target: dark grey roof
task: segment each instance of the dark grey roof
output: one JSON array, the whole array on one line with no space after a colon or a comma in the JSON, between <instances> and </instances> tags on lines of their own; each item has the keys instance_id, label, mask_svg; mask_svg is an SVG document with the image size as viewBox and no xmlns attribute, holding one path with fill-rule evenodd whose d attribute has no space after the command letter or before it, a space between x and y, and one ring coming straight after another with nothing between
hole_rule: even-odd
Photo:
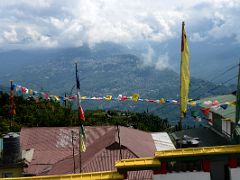
<instances>
[{"instance_id":1,"label":"dark grey roof","mask_svg":"<svg viewBox=\"0 0 240 180\"><path fill-rule=\"evenodd\" d=\"M213 132L215 131L210 128L212 127L198 127L200 128L188 129L184 130L175 132L170 134L171 137L175 143L177 138L181 139L184 135L185 135L189 136L193 138L199 138L200 140L199 147L211 146L215 146L224 145L230 144L230 143L227 139L216 132Z\"/></svg>"}]
</instances>

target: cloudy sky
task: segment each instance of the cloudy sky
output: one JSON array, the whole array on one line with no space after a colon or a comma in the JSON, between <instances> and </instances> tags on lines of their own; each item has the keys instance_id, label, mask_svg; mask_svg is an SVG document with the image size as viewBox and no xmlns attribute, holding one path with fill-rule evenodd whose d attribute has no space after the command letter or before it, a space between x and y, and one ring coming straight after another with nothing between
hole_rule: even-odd
<instances>
[{"instance_id":1,"label":"cloudy sky","mask_svg":"<svg viewBox=\"0 0 240 180\"><path fill-rule=\"evenodd\" d=\"M191 61L190 64L193 75L203 78L218 71L222 71L227 67L239 61L240 35L240 0L163 0L159 1L153 0L67 0L1 0L0 7L0 52L5 50L20 49L54 48L75 47L81 47L84 43L92 47L103 42L112 42L121 44L139 51L138 54L142 61L141 66L151 66L159 70L170 68L176 71L179 71L179 63L181 28L182 21L185 21L187 34L189 40Z\"/></svg>"},{"instance_id":2,"label":"cloudy sky","mask_svg":"<svg viewBox=\"0 0 240 180\"><path fill-rule=\"evenodd\" d=\"M135 43L139 41L149 41L163 43L178 38L181 28L181 22L185 20L189 39L193 42L203 42L211 40L220 40L226 38L231 38L233 43L240 44L240 23L239 19L240 15L240 0L203 0L199 1L185 0L160 0L162 1L151 0L87 0L1 0L0 7L0 48L16 48L77 47L85 43L93 46L97 43L108 41L119 43Z\"/></svg>"}]
</instances>

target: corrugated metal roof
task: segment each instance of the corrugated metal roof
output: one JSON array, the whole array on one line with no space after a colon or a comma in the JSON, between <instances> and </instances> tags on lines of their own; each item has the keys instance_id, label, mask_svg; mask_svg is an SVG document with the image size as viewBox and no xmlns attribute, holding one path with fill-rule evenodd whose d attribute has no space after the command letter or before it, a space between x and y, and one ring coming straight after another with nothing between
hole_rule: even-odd
<instances>
[{"instance_id":1,"label":"corrugated metal roof","mask_svg":"<svg viewBox=\"0 0 240 180\"><path fill-rule=\"evenodd\" d=\"M153 171L151 170L143 170L139 171L129 171L128 174L128 180L152 180L153 178Z\"/></svg>"},{"instance_id":2,"label":"corrugated metal roof","mask_svg":"<svg viewBox=\"0 0 240 180\"><path fill-rule=\"evenodd\" d=\"M235 116L236 106L234 105L229 105L227 109L224 109L220 107L219 108L215 108L210 105L204 104L204 102L209 101L214 101L216 100L220 103L218 104L223 104L223 103L236 101L236 96L231 94L227 94L229 95L224 95L209 97L201 99L195 102L200 103L199 105L202 107L208 108L210 107L212 112L213 112L220 115L221 116L226 119L230 119L233 122L235 122Z\"/></svg>"},{"instance_id":3,"label":"corrugated metal roof","mask_svg":"<svg viewBox=\"0 0 240 180\"><path fill-rule=\"evenodd\" d=\"M105 147L102 151L98 152L95 156L88 160L86 158L86 154L82 152L82 172L92 172L105 171L109 171L116 170L115 166L115 162L120 159L120 153L118 149L105 149ZM47 173L48 175L53 174L67 174L72 173L74 172L73 165L73 157L71 156L53 165L51 170ZM131 152L127 149L126 148L122 149L122 154L123 158L136 158L136 156ZM76 165L76 172L79 172L79 155L75 155Z\"/></svg>"},{"instance_id":4,"label":"corrugated metal roof","mask_svg":"<svg viewBox=\"0 0 240 180\"><path fill-rule=\"evenodd\" d=\"M71 137L74 130L77 139L78 137L78 127L54 127L52 128L23 128L21 131L21 145L22 149L27 149L34 148L33 158L28 168L25 169L27 173L38 174L58 174L73 173L73 165ZM87 151L82 154L83 172L114 170L115 169L114 164L116 160L119 160L119 156L117 132L117 128L113 126L87 126L85 127L87 139L86 141ZM120 127L120 135L122 148L123 158L127 158L146 157L153 156L156 149L150 133L144 132L142 131L124 127ZM75 155L77 169L79 169L78 162L78 141L76 138L75 148L76 157Z\"/></svg>"},{"instance_id":5,"label":"corrugated metal roof","mask_svg":"<svg viewBox=\"0 0 240 180\"><path fill-rule=\"evenodd\" d=\"M153 156L156 150L156 148L152 138L151 133L146 132L139 130L125 127L121 126L120 129L121 144L126 147L134 153L138 157L146 157ZM118 142L118 139L116 135L116 142Z\"/></svg>"}]
</instances>

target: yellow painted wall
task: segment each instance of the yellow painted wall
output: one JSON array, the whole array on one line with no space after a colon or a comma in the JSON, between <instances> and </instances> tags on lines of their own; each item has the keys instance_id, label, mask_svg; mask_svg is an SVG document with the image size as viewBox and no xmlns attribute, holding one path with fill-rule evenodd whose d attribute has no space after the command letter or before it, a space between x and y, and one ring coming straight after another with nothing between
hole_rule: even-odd
<instances>
[{"instance_id":1,"label":"yellow painted wall","mask_svg":"<svg viewBox=\"0 0 240 180\"><path fill-rule=\"evenodd\" d=\"M14 178L0 178L0 180L122 180L124 179L123 175L119 174L118 172L110 171L107 171L103 172L86 173L78 174L60 175L43 176L25 177L24 177L18 178L20 177Z\"/></svg>"}]
</instances>

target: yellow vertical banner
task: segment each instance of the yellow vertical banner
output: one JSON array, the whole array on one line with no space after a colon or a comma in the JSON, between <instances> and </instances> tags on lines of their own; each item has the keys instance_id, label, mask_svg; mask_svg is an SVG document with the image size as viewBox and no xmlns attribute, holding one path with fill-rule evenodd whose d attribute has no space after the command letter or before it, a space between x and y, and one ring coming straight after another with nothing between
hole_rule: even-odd
<instances>
[{"instance_id":1,"label":"yellow vertical banner","mask_svg":"<svg viewBox=\"0 0 240 180\"><path fill-rule=\"evenodd\" d=\"M182 31L181 50L181 58L180 77L180 114L183 118L187 110L188 96L190 79L189 64L189 51L187 38L185 29L185 25L183 21L182 26Z\"/></svg>"}]
</instances>

